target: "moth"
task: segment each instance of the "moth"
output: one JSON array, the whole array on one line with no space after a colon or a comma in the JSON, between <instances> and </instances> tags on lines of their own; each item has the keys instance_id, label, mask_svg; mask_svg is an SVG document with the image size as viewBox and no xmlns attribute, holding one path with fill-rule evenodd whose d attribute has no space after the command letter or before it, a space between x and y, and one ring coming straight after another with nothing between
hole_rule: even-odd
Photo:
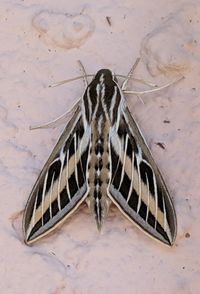
<instances>
[{"instance_id":1,"label":"moth","mask_svg":"<svg viewBox=\"0 0 200 294\"><path fill-rule=\"evenodd\" d=\"M136 122L133 118L126 104L123 89L118 83L116 76L108 69L100 69L88 85L72 117L63 132L39 176L32 190L25 209L23 224L25 243L30 244L53 230L66 219L85 201L86 201L100 231L108 212L110 204L114 203L125 216L145 232L156 239L168 245L173 245L177 230L175 210L171 198L161 174L157 166Z\"/></svg>"}]
</instances>

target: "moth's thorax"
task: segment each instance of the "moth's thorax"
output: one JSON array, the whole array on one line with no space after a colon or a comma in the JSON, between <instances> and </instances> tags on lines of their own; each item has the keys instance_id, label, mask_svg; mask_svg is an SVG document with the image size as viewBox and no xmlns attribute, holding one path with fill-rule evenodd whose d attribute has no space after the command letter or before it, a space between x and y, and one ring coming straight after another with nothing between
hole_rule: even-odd
<instances>
[{"instance_id":1,"label":"moth's thorax","mask_svg":"<svg viewBox=\"0 0 200 294\"><path fill-rule=\"evenodd\" d=\"M88 86L84 94L83 99L83 112L85 116L85 121L89 124L95 119L102 117L104 121L109 120L112 125L116 122L120 104L121 99L121 95L119 87L116 82L115 77L110 70L106 69L101 69L103 70L98 71L91 83Z\"/></svg>"}]
</instances>

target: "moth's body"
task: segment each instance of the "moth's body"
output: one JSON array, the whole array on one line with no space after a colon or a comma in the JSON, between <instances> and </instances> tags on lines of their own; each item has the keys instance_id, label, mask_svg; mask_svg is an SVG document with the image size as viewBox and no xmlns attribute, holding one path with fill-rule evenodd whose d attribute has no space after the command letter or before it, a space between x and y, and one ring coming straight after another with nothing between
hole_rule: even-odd
<instances>
[{"instance_id":1,"label":"moth's body","mask_svg":"<svg viewBox=\"0 0 200 294\"><path fill-rule=\"evenodd\" d=\"M89 194L86 201L96 221L98 230L101 230L102 223L108 212L109 206L111 201L108 196L107 193L110 177L110 168L108 144L110 130L112 126L111 117L108 111L108 101L115 103L111 100L116 98L110 95L114 85L110 84L113 78L111 72L107 70L100 70L98 76L94 80L92 85L89 85L83 98L83 108L86 107L89 101L91 116L85 116L86 122L86 128L89 122L90 123L91 129L91 140L90 153L88 163L88 180ZM92 97L95 99L90 99L91 95L87 95L91 91L91 87L93 90ZM105 91L107 89L107 94Z\"/></svg>"},{"instance_id":2,"label":"moth's body","mask_svg":"<svg viewBox=\"0 0 200 294\"><path fill-rule=\"evenodd\" d=\"M45 235L54 229L77 209L83 201L86 201L96 221L97 227L100 230L109 208L110 202L114 203L127 218L155 238L168 245L173 245L176 235L176 216L170 196L163 179L155 163L148 147L137 125L131 116L124 99L122 91L111 71L106 68L98 71L92 81L87 87L79 106L64 131L41 172L33 188L26 206L23 223L25 242L29 244Z\"/></svg>"}]
</instances>

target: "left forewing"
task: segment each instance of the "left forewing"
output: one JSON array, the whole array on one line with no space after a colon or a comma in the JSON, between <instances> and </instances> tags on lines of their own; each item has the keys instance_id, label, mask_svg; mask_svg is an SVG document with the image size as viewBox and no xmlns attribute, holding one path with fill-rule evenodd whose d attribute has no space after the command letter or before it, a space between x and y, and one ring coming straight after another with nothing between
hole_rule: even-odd
<instances>
[{"instance_id":1,"label":"left forewing","mask_svg":"<svg viewBox=\"0 0 200 294\"><path fill-rule=\"evenodd\" d=\"M127 108L121 112L118 129L113 127L110 132L109 142L109 149L111 168L111 175L108 190L109 197L119 208L128 219L135 222L140 227L152 236L169 245L173 245L176 235L176 216L172 201L163 179L154 161L150 151L138 127Z\"/></svg>"},{"instance_id":2,"label":"left forewing","mask_svg":"<svg viewBox=\"0 0 200 294\"><path fill-rule=\"evenodd\" d=\"M33 188L25 209L23 224L25 242L29 244L40 238L52 230L65 219L71 215L73 211L77 208L86 197L88 188L86 178L87 164L90 141L90 132L84 129L82 114L79 107L78 109L64 131L41 172Z\"/></svg>"}]
</instances>

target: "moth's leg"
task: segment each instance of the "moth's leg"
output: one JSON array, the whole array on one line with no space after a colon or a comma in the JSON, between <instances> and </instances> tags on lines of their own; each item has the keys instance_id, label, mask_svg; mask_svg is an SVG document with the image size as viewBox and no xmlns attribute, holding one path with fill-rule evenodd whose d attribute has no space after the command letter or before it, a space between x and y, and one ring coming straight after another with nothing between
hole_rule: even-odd
<instances>
[{"instance_id":1,"label":"moth's leg","mask_svg":"<svg viewBox=\"0 0 200 294\"><path fill-rule=\"evenodd\" d=\"M137 82L140 83L144 84L150 87L158 87L158 85L151 82L143 79L131 78L132 80Z\"/></svg>"},{"instance_id":2,"label":"moth's leg","mask_svg":"<svg viewBox=\"0 0 200 294\"><path fill-rule=\"evenodd\" d=\"M41 125L30 126L29 128L30 130L41 129L50 128L54 128L58 126L63 123L66 123L69 116L70 116L74 113L77 108L79 104L81 99L79 99L72 107L71 109L60 116L52 121L45 123ZM83 65L79 59L78 62L80 68L83 75L78 77L66 80L50 85L49 87L55 87L78 79L83 78L84 82L85 85L88 86L88 83L87 76L91 76L92 75L87 75Z\"/></svg>"},{"instance_id":3,"label":"moth's leg","mask_svg":"<svg viewBox=\"0 0 200 294\"><path fill-rule=\"evenodd\" d=\"M136 69L137 66L140 60L140 58L137 58L131 69L128 74L126 79L125 80L122 85L122 90L125 94L126 92L124 91L126 91L129 80L132 79L137 82L145 84L149 86L153 86L155 87L157 86L153 84L144 80L135 78L132 77L135 69ZM144 103L140 95L141 94L136 94L137 98L144 104Z\"/></svg>"},{"instance_id":4,"label":"moth's leg","mask_svg":"<svg viewBox=\"0 0 200 294\"><path fill-rule=\"evenodd\" d=\"M54 84L49 85L50 88L56 87L64 84L67 83L80 79L84 78L82 77L84 76L80 76L73 78L69 79L54 83Z\"/></svg>"},{"instance_id":5,"label":"moth's leg","mask_svg":"<svg viewBox=\"0 0 200 294\"><path fill-rule=\"evenodd\" d=\"M132 77L133 73L137 66L140 60L140 58L137 58L135 62L129 72L127 76L127 77L123 83L121 88L123 92L124 91L125 91L127 87L127 85L129 81Z\"/></svg>"},{"instance_id":6,"label":"moth's leg","mask_svg":"<svg viewBox=\"0 0 200 294\"><path fill-rule=\"evenodd\" d=\"M86 87L87 87L89 83L88 84L87 75L85 69L81 61L80 60L76 61L78 62L80 69L83 75L83 79L85 86Z\"/></svg>"},{"instance_id":7,"label":"moth's leg","mask_svg":"<svg viewBox=\"0 0 200 294\"><path fill-rule=\"evenodd\" d=\"M130 94L141 95L145 94L152 93L162 90L170 86L184 78L182 75L181 77L177 78L177 79L162 86L154 88L155 89L151 89L142 91L126 90L122 91L126 94Z\"/></svg>"},{"instance_id":8,"label":"moth's leg","mask_svg":"<svg viewBox=\"0 0 200 294\"><path fill-rule=\"evenodd\" d=\"M81 99L79 99L72 107L72 108L57 118L49 122L45 123L41 125L30 126L29 128L30 130L41 129L54 128L60 125L61 124L66 123L69 117L70 116L74 113L77 108L79 104Z\"/></svg>"},{"instance_id":9,"label":"moth's leg","mask_svg":"<svg viewBox=\"0 0 200 294\"><path fill-rule=\"evenodd\" d=\"M158 85L146 80L142 79L135 78L134 79L133 74L136 68L140 61L140 58L137 58L134 64L128 74L125 80L122 85L122 91L126 91L129 80L131 80L131 79L139 83L140 83L150 86L148 87L152 87L157 88L158 86Z\"/></svg>"},{"instance_id":10,"label":"moth's leg","mask_svg":"<svg viewBox=\"0 0 200 294\"><path fill-rule=\"evenodd\" d=\"M94 77L94 75L92 74L88 74L83 76L82 75L74 78L69 79L54 83L54 84L49 85L50 88L56 87L64 84L67 83L81 79L89 77Z\"/></svg>"},{"instance_id":11,"label":"moth's leg","mask_svg":"<svg viewBox=\"0 0 200 294\"><path fill-rule=\"evenodd\" d=\"M175 80L164 85L159 87L157 84L154 84L148 81L141 79L133 78L134 69L135 70L140 60L140 58L137 58L134 64L128 74L126 79L125 80L122 85L122 91L126 94L135 94L142 102L144 105L142 98L139 96L144 94L156 92L166 88L179 81L184 78L183 76L179 77ZM138 91L126 90L127 88L128 83L131 78L137 82L145 84L151 87L153 87L153 89L146 90L142 91Z\"/></svg>"}]
</instances>

